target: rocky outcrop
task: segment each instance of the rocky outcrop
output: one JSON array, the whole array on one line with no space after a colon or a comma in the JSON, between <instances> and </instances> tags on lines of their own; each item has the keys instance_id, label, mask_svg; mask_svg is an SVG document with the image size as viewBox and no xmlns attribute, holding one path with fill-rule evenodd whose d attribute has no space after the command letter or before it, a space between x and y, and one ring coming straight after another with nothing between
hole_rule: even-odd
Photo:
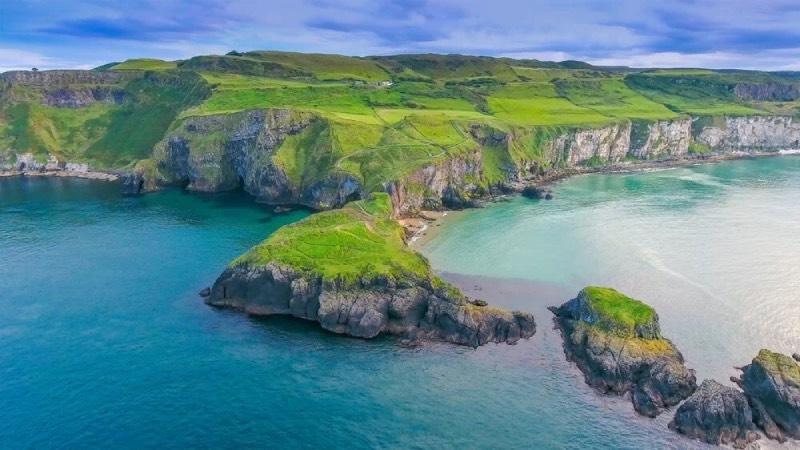
<instances>
[{"instance_id":1,"label":"rocky outcrop","mask_svg":"<svg viewBox=\"0 0 800 450\"><path fill-rule=\"evenodd\" d=\"M583 164L605 164L618 162L624 159L628 151L630 142L630 123L626 122L605 127L585 129L577 129L564 133L552 140L550 144L551 148L545 151L550 154L562 155L562 160L568 167Z\"/></svg>"},{"instance_id":2,"label":"rocky outcrop","mask_svg":"<svg viewBox=\"0 0 800 450\"><path fill-rule=\"evenodd\" d=\"M62 108L78 108L88 106L98 102L113 104L119 104L123 103L126 97L125 91L120 88L114 88L106 86L99 86L95 87L64 87L44 91L42 99L43 103L48 106Z\"/></svg>"},{"instance_id":3,"label":"rocky outcrop","mask_svg":"<svg viewBox=\"0 0 800 450\"><path fill-rule=\"evenodd\" d=\"M11 71L0 73L0 80L8 83L50 87L68 84L110 84L117 83L132 78L130 75L120 72L111 72L80 70L50 70L46 71Z\"/></svg>"},{"instance_id":4,"label":"rocky outcrop","mask_svg":"<svg viewBox=\"0 0 800 450\"><path fill-rule=\"evenodd\" d=\"M737 448L744 448L759 437L753 418L752 411L744 394L735 388L724 386L713 380L704 380L697 390L678 408L669 428L683 435L714 445L731 445Z\"/></svg>"},{"instance_id":5,"label":"rocky outcrop","mask_svg":"<svg viewBox=\"0 0 800 450\"><path fill-rule=\"evenodd\" d=\"M401 280L377 279L350 284L324 280L318 276L306 274L292 268L272 263L265 266L235 265L228 268L216 281L206 302L211 305L238 308L255 315L286 315L318 322L322 328L335 333L371 339L383 333L412 340L433 339L475 347L492 342L514 343L521 339L531 337L536 330L533 315L520 312L509 312L494 308L475 305L451 289L434 287L428 280Z\"/></svg>"},{"instance_id":6,"label":"rocky outcrop","mask_svg":"<svg viewBox=\"0 0 800 450\"><path fill-rule=\"evenodd\" d=\"M749 101L753 100L760 101L775 101L779 102L792 101L800 99L800 91L796 85L790 84L770 82L765 82L761 83L739 83L734 88L734 93L739 99Z\"/></svg>"},{"instance_id":7,"label":"rocky outcrop","mask_svg":"<svg viewBox=\"0 0 800 450\"><path fill-rule=\"evenodd\" d=\"M202 192L218 192L241 188L263 202L275 204L299 204L318 209L326 209L342 206L346 201L361 197L361 187L358 180L347 174L332 171L314 182L307 185L291 181L283 169L274 160L275 153L287 137L301 133L314 122L322 119L312 114L282 109L270 109L188 118L155 147L153 158L161 178L158 183L184 185L187 189Z\"/></svg>"},{"instance_id":8,"label":"rocky outcrop","mask_svg":"<svg viewBox=\"0 0 800 450\"><path fill-rule=\"evenodd\" d=\"M482 153L480 148L457 157L446 159L438 163L426 166L416 171L403 179L387 182L384 188L392 198L397 214L404 214L424 210L436 210L444 208L458 209L475 206L477 200L484 196L487 192L485 188L476 182L482 178L483 168Z\"/></svg>"},{"instance_id":9,"label":"rocky outcrop","mask_svg":"<svg viewBox=\"0 0 800 450\"><path fill-rule=\"evenodd\" d=\"M694 371L686 368L681 354L670 341L662 337L657 315L648 306L608 288L589 287L581 291L577 297L556 308L551 308L555 316L555 321L563 336L565 353L570 360L574 361L584 374L587 383L604 393L623 394L630 392L635 411L647 416L654 417L668 407L675 405L693 393L696 387Z\"/></svg>"},{"instance_id":10,"label":"rocky outcrop","mask_svg":"<svg viewBox=\"0 0 800 450\"><path fill-rule=\"evenodd\" d=\"M689 144L691 140L691 118L671 120L661 120L652 122L646 121L634 121L631 128L631 133L629 155L639 159L656 159L684 157L688 152Z\"/></svg>"},{"instance_id":11,"label":"rocky outcrop","mask_svg":"<svg viewBox=\"0 0 800 450\"><path fill-rule=\"evenodd\" d=\"M752 152L757 151L775 151L787 149L800 149L800 122L791 117L775 116L749 116L745 117L729 117L713 119L697 119L695 126L695 141L708 146L711 150L722 153L732 151Z\"/></svg>"},{"instance_id":12,"label":"rocky outcrop","mask_svg":"<svg viewBox=\"0 0 800 450\"><path fill-rule=\"evenodd\" d=\"M762 349L749 365L742 368L742 375L739 382L752 407L756 424L763 430L768 437L782 441L789 437L800 440L800 365L789 356Z\"/></svg>"}]
</instances>

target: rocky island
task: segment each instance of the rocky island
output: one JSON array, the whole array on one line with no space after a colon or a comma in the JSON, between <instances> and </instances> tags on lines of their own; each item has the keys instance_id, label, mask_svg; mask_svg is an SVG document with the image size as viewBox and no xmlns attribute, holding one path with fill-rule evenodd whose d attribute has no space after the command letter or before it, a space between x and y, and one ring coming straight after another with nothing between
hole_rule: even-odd
<instances>
[{"instance_id":1,"label":"rocky island","mask_svg":"<svg viewBox=\"0 0 800 450\"><path fill-rule=\"evenodd\" d=\"M654 418L666 408L677 404L692 394L696 388L696 379L693 370L686 368L682 355L670 341L662 337L657 314L652 308L611 288L591 286L582 290L577 297L558 307L550 307L555 316L555 322L563 336L565 353L569 359L575 362L584 375L587 383L602 392L620 395L630 393L635 410L641 414Z\"/></svg>"},{"instance_id":2,"label":"rocky island","mask_svg":"<svg viewBox=\"0 0 800 450\"><path fill-rule=\"evenodd\" d=\"M404 242L404 229L391 218L391 204L388 194L373 194L372 199L353 202L341 209L317 214L295 224L283 228L233 262L215 282L206 301L212 305L238 308L255 315L286 315L318 322L323 329L336 333L365 338L388 334L411 340L434 339L475 347L492 342L514 343L535 334L535 323L532 314L511 312L487 306L484 302L467 298L456 289L434 275L425 258L409 249Z\"/></svg>"},{"instance_id":3,"label":"rocky island","mask_svg":"<svg viewBox=\"0 0 800 450\"><path fill-rule=\"evenodd\" d=\"M764 432L768 438L784 441L788 438L800 439L800 366L796 360L786 355L768 350L763 348L751 363L742 368L742 375L738 383L747 397L753 409L754 421Z\"/></svg>"}]
</instances>

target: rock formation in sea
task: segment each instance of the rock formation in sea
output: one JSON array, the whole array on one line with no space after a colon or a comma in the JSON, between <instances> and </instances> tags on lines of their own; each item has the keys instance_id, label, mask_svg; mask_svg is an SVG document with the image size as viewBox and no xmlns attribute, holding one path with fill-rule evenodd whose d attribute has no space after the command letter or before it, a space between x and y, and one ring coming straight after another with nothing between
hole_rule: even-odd
<instances>
[{"instance_id":1,"label":"rock formation in sea","mask_svg":"<svg viewBox=\"0 0 800 450\"><path fill-rule=\"evenodd\" d=\"M286 315L318 322L324 329L336 333L365 338L388 334L411 340L439 340L475 347L492 342L514 343L535 334L535 322L532 314L502 310L468 298L433 274L426 260L405 245L402 227L390 218L391 208L387 194L376 194L370 201L353 202L338 210L319 213L293 225L283 228L231 264L215 282L206 301L210 305L238 308L255 315Z\"/></svg>"},{"instance_id":2,"label":"rock formation in sea","mask_svg":"<svg viewBox=\"0 0 800 450\"><path fill-rule=\"evenodd\" d=\"M753 421L753 413L744 394L737 389L723 385L714 380L704 380L696 391L683 403L679 406L673 419L669 424L669 428L683 435L714 445L731 445L736 448L743 448L760 437Z\"/></svg>"},{"instance_id":3,"label":"rock formation in sea","mask_svg":"<svg viewBox=\"0 0 800 450\"><path fill-rule=\"evenodd\" d=\"M577 297L558 307L550 307L555 316L555 321L563 336L565 353L570 360L574 361L583 373L587 383L602 392L620 395L630 393L633 405L638 413L654 418L665 409L678 403L692 394L696 388L695 372L685 366L683 357L672 342L662 337L657 314L651 307L609 288L591 286L582 290Z\"/></svg>"},{"instance_id":4,"label":"rock formation in sea","mask_svg":"<svg viewBox=\"0 0 800 450\"><path fill-rule=\"evenodd\" d=\"M743 367L739 384L747 397L753 410L754 420L769 438L783 441L787 438L800 439L800 365L791 357L765 349L762 349L750 364Z\"/></svg>"}]
</instances>

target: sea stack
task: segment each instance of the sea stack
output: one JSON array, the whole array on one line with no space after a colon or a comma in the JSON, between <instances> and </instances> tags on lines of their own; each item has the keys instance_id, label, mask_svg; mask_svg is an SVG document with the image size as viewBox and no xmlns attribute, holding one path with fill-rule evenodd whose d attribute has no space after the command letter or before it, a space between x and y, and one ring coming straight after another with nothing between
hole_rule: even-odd
<instances>
[{"instance_id":1,"label":"sea stack","mask_svg":"<svg viewBox=\"0 0 800 450\"><path fill-rule=\"evenodd\" d=\"M641 414L654 418L668 407L675 405L692 394L697 386L694 371L685 367L683 357L672 342L662 337L657 314L651 307L610 288L591 286L581 290L577 297L552 310L556 317L555 321L563 336L565 353L570 360L574 361L584 374L587 383L602 392L620 395L630 392L635 410Z\"/></svg>"}]
</instances>

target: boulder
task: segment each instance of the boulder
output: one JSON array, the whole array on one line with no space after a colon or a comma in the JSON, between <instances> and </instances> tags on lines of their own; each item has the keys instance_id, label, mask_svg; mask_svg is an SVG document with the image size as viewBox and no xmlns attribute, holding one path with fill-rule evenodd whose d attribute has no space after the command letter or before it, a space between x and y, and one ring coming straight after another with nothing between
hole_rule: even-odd
<instances>
[{"instance_id":1,"label":"boulder","mask_svg":"<svg viewBox=\"0 0 800 450\"><path fill-rule=\"evenodd\" d=\"M669 428L683 435L714 445L731 445L737 448L743 448L760 437L753 421L753 413L744 394L740 391L732 387L724 386L714 380L704 380L697 390L678 408L673 419L669 424Z\"/></svg>"}]
</instances>

